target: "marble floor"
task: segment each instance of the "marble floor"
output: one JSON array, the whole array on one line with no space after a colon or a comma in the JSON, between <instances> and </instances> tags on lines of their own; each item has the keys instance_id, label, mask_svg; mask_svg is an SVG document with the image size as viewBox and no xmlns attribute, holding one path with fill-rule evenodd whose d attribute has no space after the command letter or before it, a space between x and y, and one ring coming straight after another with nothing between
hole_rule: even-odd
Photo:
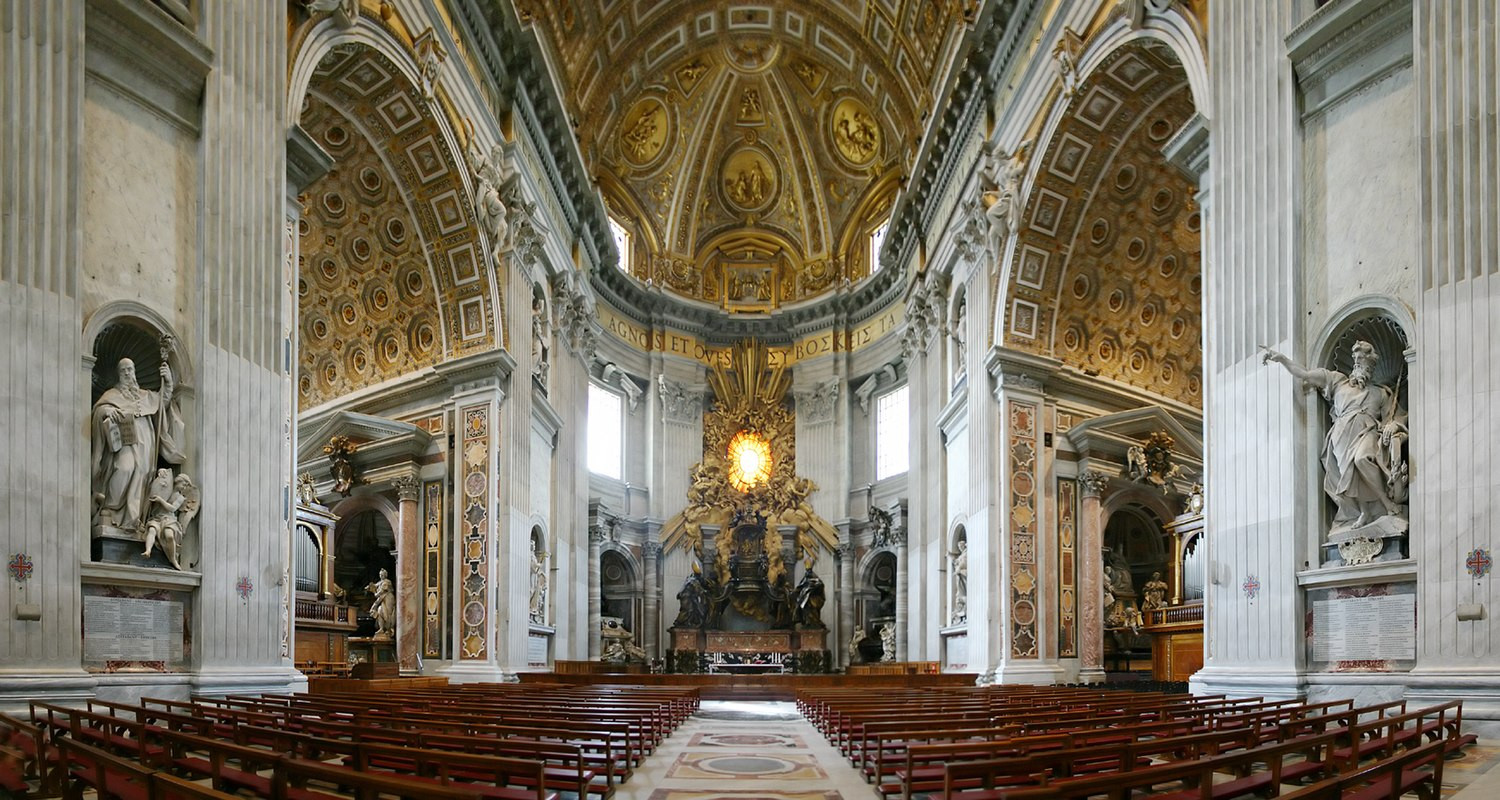
<instances>
[{"instance_id":1,"label":"marble floor","mask_svg":"<svg viewBox=\"0 0 1500 800\"><path fill-rule=\"evenodd\" d=\"M878 793L788 702L704 701L699 711L638 768L629 782L618 789L617 800L878 800ZM1495 742L1483 741L1445 764L1443 800L1498 800L1500 793L1500 748Z\"/></svg>"},{"instance_id":2,"label":"marble floor","mask_svg":"<svg viewBox=\"0 0 1500 800\"><path fill-rule=\"evenodd\" d=\"M616 800L874 800L879 797L872 786L797 712L792 702L704 701L699 711L653 754L617 792Z\"/></svg>"}]
</instances>

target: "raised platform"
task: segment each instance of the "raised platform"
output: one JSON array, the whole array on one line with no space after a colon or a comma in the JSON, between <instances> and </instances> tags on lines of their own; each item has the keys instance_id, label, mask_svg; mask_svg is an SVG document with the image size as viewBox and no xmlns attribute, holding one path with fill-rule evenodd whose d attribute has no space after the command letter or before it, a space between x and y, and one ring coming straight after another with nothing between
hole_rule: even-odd
<instances>
[{"instance_id":1,"label":"raised platform","mask_svg":"<svg viewBox=\"0 0 1500 800\"><path fill-rule=\"evenodd\" d=\"M438 688L447 686L449 682L448 677L432 676L422 676L379 678L366 679L323 676L308 676L308 693L313 695L326 694L352 694Z\"/></svg>"},{"instance_id":2,"label":"raised platform","mask_svg":"<svg viewBox=\"0 0 1500 800\"><path fill-rule=\"evenodd\" d=\"M626 674L622 673L562 674L547 672L519 673L522 683L556 683L580 685L619 685L653 687L699 687L704 699L791 700L798 689L831 688L879 688L937 686L973 686L978 676L973 673L855 675L837 674L763 675L744 674L722 675L690 674Z\"/></svg>"}]
</instances>

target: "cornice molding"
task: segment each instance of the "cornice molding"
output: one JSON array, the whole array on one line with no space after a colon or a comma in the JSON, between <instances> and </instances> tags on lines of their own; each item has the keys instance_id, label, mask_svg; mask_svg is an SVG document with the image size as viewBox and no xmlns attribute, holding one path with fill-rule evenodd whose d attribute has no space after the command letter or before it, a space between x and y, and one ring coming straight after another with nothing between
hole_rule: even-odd
<instances>
[{"instance_id":1,"label":"cornice molding","mask_svg":"<svg viewBox=\"0 0 1500 800\"><path fill-rule=\"evenodd\" d=\"M172 124L195 136L200 135L203 115L202 103L205 80L214 63L214 53L183 23L158 6L137 0L88 0L85 13L85 68L88 76L111 88Z\"/></svg>"},{"instance_id":2,"label":"cornice molding","mask_svg":"<svg viewBox=\"0 0 1500 800\"><path fill-rule=\"evenodd\" d=\"M1334 0L1315 12L1285 38L1288 54L1299 84L1304 122L1325 112L1346 98L1397 70L1411 65L1413 57L1413 0Z\"/></svg>"}]
</instances>

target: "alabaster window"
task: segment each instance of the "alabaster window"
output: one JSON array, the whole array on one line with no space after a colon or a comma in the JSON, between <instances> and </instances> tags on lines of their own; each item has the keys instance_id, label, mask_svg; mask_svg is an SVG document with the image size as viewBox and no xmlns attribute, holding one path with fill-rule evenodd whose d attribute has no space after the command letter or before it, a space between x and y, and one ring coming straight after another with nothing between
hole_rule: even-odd
<instances>
[{"instance_id":1,"label":"alabaster window","mask_svg":"<svg viewBox=\"0 0 1500 800\"><path fill-rule=\"evenodd\" d=\"M909 399L908 387L904 385L878 398L877 402L875 431L876 479L880 480L907 472L909 467Z\"/></svg>"},{"instance_id":2,"label":"alabaster window","mask_svg":"<svg viewBox=\"0 0 1500 800\"><path fill-rule=\"evenodd\" d=\"M869 274L873 275L880 270L880 252L883 246L889 227L889 219L874 229L870 238L870 265Z\"/></svg>"},{"instance_id":3,"label":"alabaster window","mask_svg":"<svg viewBox=\"0 0 1500 800\"><path fill-rule=\"evenodd\" d=\"M589 386L587 414L587 459L590 472L618 480L622 478L623 430L623 413L621 396L591 382Z\"/></svg>"},{"instance_id":4,"label":"alabaster window","mask_svg":"<svg viewBox=\"0 0 1500 800\"><path fill-rule=\"evenodd\" d=\"M619 255L618 268L628 274L632 272L632 262L631 235L627 229L613 217L609 217L609 223L610 231Z\"/></svg>"}]
</instances>

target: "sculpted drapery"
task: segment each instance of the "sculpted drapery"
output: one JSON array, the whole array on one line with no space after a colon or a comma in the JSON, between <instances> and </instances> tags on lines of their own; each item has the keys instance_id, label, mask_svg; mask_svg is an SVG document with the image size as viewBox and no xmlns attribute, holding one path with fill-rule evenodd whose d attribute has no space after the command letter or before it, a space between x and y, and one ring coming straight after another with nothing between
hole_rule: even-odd
<instances>
[{"instance_id":1,"label":"sculpted drapery","mask_svg":"<svg viewBox=\"0 0 1500 800\"><path fill-rule=\"evenodd\" d=\"M159 392L142 388L137 381L134 363L129 358L119 361L117 385L103 393L93 407L91 415L91 488L93 503L93 526L96 532L143 533L148 483L156 472L158 459L174 466L184 462L185 425L180 409L172 396L174 385L171 371L165 363L161 366L162 387Z\"/></svg>"}]
</instances>

